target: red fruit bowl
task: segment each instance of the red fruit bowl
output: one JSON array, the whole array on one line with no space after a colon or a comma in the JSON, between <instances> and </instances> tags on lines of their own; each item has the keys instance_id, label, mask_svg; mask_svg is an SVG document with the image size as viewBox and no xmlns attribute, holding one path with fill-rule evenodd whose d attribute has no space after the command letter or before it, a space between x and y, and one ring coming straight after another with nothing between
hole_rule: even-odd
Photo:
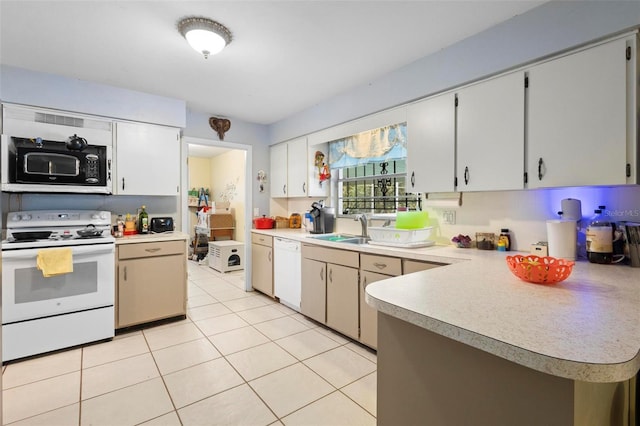
<instances>
[{"instance_id":1,"label":"red fruit bowl","mask_svg":"<svg viewBox=\"0 0 640 426\"><path fill-rule=\"evenodd\" d=\"M532 255L523 256L523 255L506 256L507 263L511 272L519 278L527 282L541 284L554 284L565 280L571 273L575 262L564 259L551 257L547 256L543 257Z\"/></svg>"}]
</instances>

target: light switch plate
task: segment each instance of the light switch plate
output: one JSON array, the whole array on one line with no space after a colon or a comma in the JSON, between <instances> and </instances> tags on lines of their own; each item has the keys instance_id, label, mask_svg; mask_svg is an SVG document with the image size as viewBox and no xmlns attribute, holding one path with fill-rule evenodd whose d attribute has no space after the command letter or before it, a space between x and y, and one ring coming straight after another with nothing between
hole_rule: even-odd
<instances>
[{"instance_id":1,"label":"light switch plate","mask_svg":"<svg viewBox=\"0 0 640 426\"><path fill-rule=\"evenodd\" d=\"M448 225L455 225L456 221L456 214L455 210L446 210L442 212L442 223Z\"/></svg>"},{"instance_id":2,"label":"light switch plate","mask_svg":"<svg viewBox=\"0 0 640 426\"><path fill-rule=\"evenodd\" d=\"M254 217L258 217L260 216L259 209L260 208L256 207L253 210L253 215Z\"/></svg>"}]
</instances>

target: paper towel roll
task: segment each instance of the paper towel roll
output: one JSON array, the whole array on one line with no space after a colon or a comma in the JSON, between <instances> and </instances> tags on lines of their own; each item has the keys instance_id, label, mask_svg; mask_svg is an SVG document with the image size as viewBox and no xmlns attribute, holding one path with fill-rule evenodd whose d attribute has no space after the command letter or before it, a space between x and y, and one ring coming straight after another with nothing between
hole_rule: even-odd
<instances>
[{"instance_id":1,"label":"paper towel roll","mask_svg":"<svg viewBox=\"0 0 640 426\"><path fill-rule=\"evenodd\" d=\"M549 220L546 222L547 230L548 246L549 256L559 258L570 260L576 260L577 242L577 225L575 220Z\"/></svg>"},{"instance_id":2,"label":"paper towel roll","mask_svg":"<svg viewBox=\"0 0 640 426\"><path fill-rule=\"evenodd\" d=\"M561 200L561 204L562 218L566 220L571 220L578 221L582 219L581 200L568 198Z\"/></svg>"}]
</instances>

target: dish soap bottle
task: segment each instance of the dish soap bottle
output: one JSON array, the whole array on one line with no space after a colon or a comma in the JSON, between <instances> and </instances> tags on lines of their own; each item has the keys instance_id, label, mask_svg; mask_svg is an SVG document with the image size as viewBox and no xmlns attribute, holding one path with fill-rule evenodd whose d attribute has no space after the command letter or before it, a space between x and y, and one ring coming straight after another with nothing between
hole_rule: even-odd
<instances>
[{"instance_id":1,"label":"dish soap bottle","mask_svg":"<svg viewBox=\"0 0 640 426\"><path fill-rule=\"evenodd\" d=\"M139 214L139 218L138 222L139 232L143 234L147 234L149 231L149 224L148 215L146 211L146 206L142 204L141 210Z\"/></svg>"},{"instance_id":2,"label":"dish soap bottle","mask_svg":"<svg viewBox=\"0 0 640 426\"><path fill-rule=\"evenodd\" d=\"M499 236L498 243L498 247L503 244L504 248L503 250L500 251L510 251L511 247L511 244L509 230L510 229L504 228L501 229L501 233Z\"/></svg>"}]
</instances>

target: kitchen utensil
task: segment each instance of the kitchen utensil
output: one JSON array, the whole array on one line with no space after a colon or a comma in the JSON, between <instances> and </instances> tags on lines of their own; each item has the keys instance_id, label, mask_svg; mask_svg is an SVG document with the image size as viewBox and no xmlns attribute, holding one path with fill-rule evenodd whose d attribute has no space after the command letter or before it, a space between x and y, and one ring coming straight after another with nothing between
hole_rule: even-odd
<instances>
[{"instance_id":1,"label":"kitchen utensil","mask_svg":"<svg viewBox=\"0 0 640 426\"><path fill-rule=\"evenodd\" d=\"M101 235L103 231L102 229L96 229L95 225L89 224L91 225L88 225L83 229L76 231L79 236L83 238L97 237Z\"/></svg>"},{"instance_id":2,"label":"kitchen utensil","mask_svg":"<svg viewBox=\"0 0 640 426\"><path fill-rule=\"evenodd\" d=\"M581 202L580 200L568 198L561 200L561 210L562 218L566 220L570 220L579 221L582 219Z\"/></svg>"},{"instance_id":3,"label":"kitchen utensil","mask_svg":"<svg viewBox=\"0 0 640 426\"><path fill-rule=\"evenodd\" d=\"M74 151L81 151L85 149L88 145L87 139L77 136L77 134L73 134L75 135L68 137L66 144L67 149Z\"/></svg>"},{"instance_id":4,"label":"kitchen utensil","mask_svg":"<svg viewBox=\"0 0 640 426\"><path fill-rule=\"evenodd\" d=\"M274 219L267 217L264 215L260 218L254 218L253 221L255 229L270 229L274 227Z\"/></svg>"},{"instance_id":5,"label":"kitchen utensil","mask_svg":"<svg viewBox=\"0 0 640 426\"><path fill-rule=\"evenodd\" d=\"M574 261L547 256L543 257L532 255L523 256L523 255L506 256L506 261L511 272L522 280L533 283L544 284L554 284L563 281L571 274L574 263Z\"/></svg>"},{"instance_id":6,"label":"kitchen utensil","mask_svg":"<svg viewBox=\"0 0 640 426\"><path fill-rule=\"evenodd\" d=\"M396 215L396 219L395 226L398 229L417 229L426 228L428 221L428 213L425 211L398 211Z\"/></svg>"},{"instance_id":7,"label":"kitchen utensil","mask_svg":"<svg viewBox=\"0 0 640 426\"><path fill-rule=\"evenodd\" d=\"M577 244L577 225L575 220L549 220L546 222L547 230L548 248L549 256L572 260L576 260Z\"/></svg>"},{"instance_id":8,"label":"kitchen utensil","mask_svg":"<svg viewBox=\"0 0 640 426\"><path fill-rule=\"evenodd\" d=\"M52 231L32 231L30 232L13 232L12 235L13 238L18 241L28 241L46 239L51 235Z\"/></svg>"},{"instance_id":9,"label":"kitchen utensil","mask_svg":"<svg viewBox=\"0 0 640 426\"><path fill-rule=\"evenodd\" d=\"M151 219L150 225L150 229L152 233L159 233L173 231L174 229L174 222L172 217L155 217Z\"/></svg>"}]
</instances>

